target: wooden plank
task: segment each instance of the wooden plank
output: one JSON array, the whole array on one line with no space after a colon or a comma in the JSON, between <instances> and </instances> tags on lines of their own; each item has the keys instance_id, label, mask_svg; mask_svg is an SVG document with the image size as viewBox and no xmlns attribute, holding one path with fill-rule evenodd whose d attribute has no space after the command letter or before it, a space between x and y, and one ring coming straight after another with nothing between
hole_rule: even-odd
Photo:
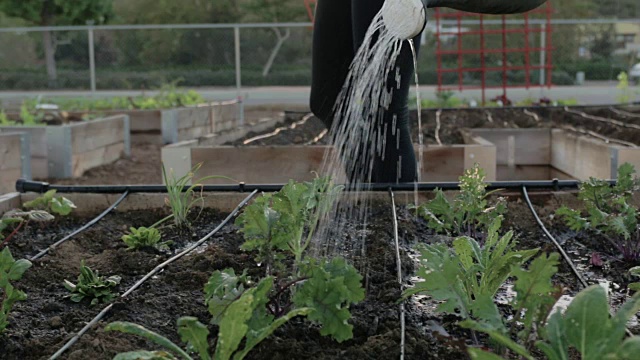
<instances>
[{"instance_id":1,"label":"wooden plank","mask_svg":"<svg viewBox=\"0 0 640 360\"><path fill-rule=\"evenodd\" d=\"M625 163L628 163L634 166L637 171L640 171L640 148L625 148L616 146L615 148L617 151L617 164L615 164L616 169L612 169L617 177L617 168Z\"/></svg>"},{"instance_id":2,"label":"wooden plank","mask_svg":"<svg viewBox=\"0 0 640 360\"><path fill-rule=\"evenodd\" d=\"M547 165L517 165L513 167L510 167L506 165L497 165L497 181L513 181L536 180L551 180L556 178L560 180L572 180L572 177L562 172Z\"/></svg>"},{"instance_id":3,"label":"wooden plank","mask_svg":"<svg viewBox=\"0 0 640 360\"><path fill-rule=\"evenodd\" d=\"M481 137L494 144L497 148L497 165L508 165L510 157L514 165L548 165L551 161L551 129L471 129L470 132L475 136ZM510 147L509 144L510 139L516 145Z\"/></svg>"},{"instance_id":4,"label":"wooden plank","mask_svg":"<svg viewBox=\"0 0 640 360\"><path fill-rule=\"evenodd\" d=\"M47 158L37 157L32 156L31 161L31 170L33 179L45 180L49 177L48 160Z\"/></svg>"},{"instance_id":5,"label":"wooden plank","mask_svg":"<svg viewBox=\"0 0 640 360\"><path fill-rule=\"evenodd\" d=\"M212 113L212 117L213 131L218 132L232 130L238 126L238 105L236 101L223 103L214 104L211 111Z\"/></svg>"},{"instance_id":6,"label":"wooden plank","mask_svg":"<svg viewBox=\"0 0 640 360\"><path fill-rule=\"evenodd\" d=\"M175 145L163 147L161 150L161 156L162 162L167 170L168 171L172 171L179 176L186 174L193 168L191 156L191 147L177 146Z\"/></svg>"},{"instance_id":7,"label":"wooden plank","mask_svg":"<svg viewBox=\"0 0 640 360\"><path fill-rule=\"evenodd\" d=\"M177 129L179 130L184 129L188 129L194 127L211 127L211 106L207 106L205 107L194 107L179 109L176 110L177 114L177 122L178 120Z\"/></svg>"},{"instance_id":8,"label":"wooden plank","mask_svg":"<svg viewBox=\"0 0 640 360\"><path fill-rule=\"evenodd\" d=\"M154 131L160 134L161 132L161 110L105 110L103 111L77 112L75 111L69 113L69 114L77 117L81 117L85 114L89 113L101 116L111 117L123 114L129 116L131 122L130 127L131 133L140 132L147 132Z\"/></svg>"},{"instance_id":9,"label":"wooden plank","mask_svg":"<svg viewBox=\"0 0 640 360\"><path fill-rule=\"evenodd\" d=\"M0 217L6 212L15 209L20 208L22 205L21 194L14 192L10 192L3 194L0 191Z\"/></svg>"},{"instance_id":10,"label":"wooden plank","mask_svg":"<svg viewBox=\"0 0 640 360\"><path fill-rule=\"evenodd\" d=\"M464 147L458 146L426 146L423 151L423 156L424 162L421 177L421 182L430 182L457 181L459 176L463 174L464 170L465 152Z\"/></svg>"},{"instance_id":11,"label":"wooden plank","mask_svg":"<svg viewBox=\"0 0 640 360\"><path fill-rule=\"evenodd\" d=\"M12 169L7 169L0 171L0 194L7 193L15 191L15 182L22 177L22 168L10 168Z\"/></svg>"},{"instance_id":12,"label":"wooden plank","mask_svg":"<svg viewBox=\"0 0 640 360\"><path fill-rule=\"evenodd\" d=\"M111 163L117 160L123 156L125 152L125 144L122 142L113 144L98 148L78 154L73 154L72 159L72 177L80 177L85 171L95 167Z\"/></svg>"},{"instance_id":13,"label":"wooden plank","mask_svg":"<svg viewBox=\"0 0 640 360\"><path fill-rule=\"evenodd\" d=\"M101 148L118 143L124 143L125 133L125 122L124 117L119 116L98 120L85 122L77 124L71 125L72 150L73 154L79 154L92 151Z\"/></svg>"},{"instance_id":14,"label":"wooden plank","mask_svg":"<svg viewBox=\"0 0 640 360\"><path fill-rule=\"evenodd\" d=\"M0 129L0 133L11 132L29 132L31 139L30 148L32 157L41 157L46 158L48 154L48 150L46 138L46 126L2 126Z\"/></svg>"},{"instance_id":15,"label":"wooden plank","mask_svg":"<svg viewBox=\"0 0 640 360\"><path fill-rule=\"evenodd\" d=\"M590 177L605 179L611 178L612 161L610 147L599 140L566 132L555 128L552 132L552 158L551 165L557 169L579 180L586 180Z\"/></svg>"},{"instance_id":16,"label":"wooden plank","mask_svg":"<svg viewBox=\"0 0 640 360\"><path fill-rule=\"evenodd\" d=\"M497 150L495 146L466 145L464 148L464 170L473 168L476 164L485 171L486 177L486 181L495 181L497 178L497 168L496 159L497 155L496 152Z\"/></svg>"},{"instance_id":17,"label":"wooden plank","mask_svg":"<svg viewBox=\"0 0 640 360\"><path fill-rule=\"evenodd\" d=\"M0 173L14 169L22 169L21 139L21 135L18 133L2 133L0 136Z\"/></svg>"},{"instance_id":18,"label":"wooden plank","mask_svg":"<svg viewBox=\"0 0 640 360\"><path fill-rule=\"evenodd\" d=\"M255 183L272 184L285 183L292 179L299 181L312 180L315 176L312 172L320 169L326 147L322 146L309 146L293 148L289 147L237 147L193 148L191 152L192 165L202 163L203 165L197 176L221 175L230 177L237 181L248 183ZM210 184L221 184L236 183L225 179L212 179L204 182Z\"/></svg>"}]
</instances>

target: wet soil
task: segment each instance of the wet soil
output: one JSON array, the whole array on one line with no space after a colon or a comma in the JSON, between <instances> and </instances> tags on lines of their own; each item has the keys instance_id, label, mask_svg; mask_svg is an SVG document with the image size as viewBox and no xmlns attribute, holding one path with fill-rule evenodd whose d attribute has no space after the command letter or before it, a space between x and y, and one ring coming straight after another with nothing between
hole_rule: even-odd
<instances>
[{"instance_id":1,"label":"wet soil","mask_svg":"<svg viewBox=\"0 0 640 360\"><path fill-rule=\"evenodd\" d=\"M66 243L41 260L34 261L34 266L17 285L29 295L29 301L19 303L10 317L11 324L7 335L0 339L4 359L44 359L51 355L102 309L104 305L92 307L87 303L75 304L64 298L66 291L62 285L63 279L76 280L81 258L103 275L120 275L124 279L116 290L121 293L170 255L156 252L130 252L118 239L129 226L149 225L161 217L161 213L134 213L110 215L89 231ZM102 332L102 327L112 321L132 321L154 330L180 344L176 329L176 320L181 316L189 315L198 317L203 323L208 323L210 317L204 304L203 287L212 271L231 267L240 272L246 267L252 276L262 271L252 260L252 256L239 250L243 238L231 224L210 240L208 245L172 264L161 273L151 279L126 299L118 299L109 315L93 330L88 333L61 358L71 359L111 359L117 352L157 348L134 336ZM400 330L397 300L400 294L395 267L395 252L392 240L391 210L387 204L376 204L371 212L374 225L370 228L366 259L353 259L358 267L366 267L367 300L352 307L354 339L341 343L320 336L318 329L301 319L295 319L283 327L249 355L250 359L298 359L303 358L338 359L396 359L399 353ZM467 357L458 351L439 344L436 339L426 333L421 322L437 319L436 315L425 316L409 309L410 318L416 320L408 322L406 353L408 359L424 358L425 354L432 354L432 358L455 359ZM166 229L164 238L182 245L201 236L219 223L222 215L208 209L194 225L195 236ZM30 228L11 244L17 257L32 253L54 241L55 236L43 237L31 242L40 229ZM68 219L49 230L53 233L62 233L82 223L87 219ZM414 270L408 258L403 254L404 271L408 276ZM406 238L422 237L427 236L416 233ZM346 233L344 241L357 234Z\"/></svg>"},{"instance_id":2,"label":"wet soil","mask_svg":"<svg viewBox=\"0 0 640 360\"><path fill-rule=\"evenodd\" d=\"M104 305L92 307L87 303L75 304L64 298L67 293L62 285L63 279L76 280L81 259L104 275L120 275L124 279L116 290L121 293L171 254L154 251L130 252L119 239L129 226L150 225L162 217L164 212L146 212L113 213L91 229L66 243L35 263L16 286L28 293L29 300L17 304L10 318L11 324L6 335L0 337L1 359L44 359L51 355L102 309ZM106 324L113 321L132 321L155 331L179 344L176 328L176 320L182 316L194 316L207 325L210 317L204 304L203 287L212 272L230 267L239 272L247 268L250 275L257 276L262 272L251 255L238 250L243 240L234 225L228 225L199 249L170 265L125 299L117 299L111 312L61 358L68 359L111 359L117 352L158 348L138 337L101 331ZM354 338L341 344L320 335L318 329L302 319L295 319L282 327L249 355L248 359L397 359L400 351L400 327L397 299L401 296L396 274L396 260L390 204L386 202L372 203L366 246L367 258L352 258L365 277L366 299L351 308ZM435 311L436 304L426 298L407 302L406 359L466 359L463 346L471 344L470 334L456 325L456 316L443 316ZM417 218L403 206L398 211L403 276L407 282L416 269L413 257L415 244L442 242L450 239L433 233L423 219ZM577 207L574 194L550 194L533 196L534 206L553 234L564 241L565 248L574 260L580 261L587 250L600 249L597 243L581 243L570 236L566 228L551 216L561 204ZM538 248L550 253L557 250L544 236L525 203L515 195L510 198L503 228L516 231L520 248ZM30 255L55 241L60 235L84 223L87 219L70 218L44 229L30 227L10 244L12 250L18 258ZM164 240L174 240L173 252L203 236L221 221L224 215L208 208L194 224L193 231L177 231L171 228L164 228ZM623 279L621 267L598 270L586 265L582 268L591 284L605 278L621 286L612 288L613 307L617 307L626 298L628 279ZM565 295L573 296L582 289L567 265L563 263L554 281L565 289ZM344 243L360 235L355 227L348 227L338 241ZM640 332L637 321L631 331ZM215 326L209 325L210 331L215 334ZM216 343L212 335L210 342L212 346Z\"/></svg>"},{"instance_id":3,"label":"wet soil","mask_svg":"<svg viewBox=\"0 0 640 360\"><path fill-rule=\"evenodd\" d=\"M491 108L483 109L477 108L443 109L439 117L440 121L439 138L443 144L464 144L464 139L460 130L474 128L565 128L572 127L584 131L592 131L609 138L621 140L640 145L640 129L634 129L586 118L579 115L568 112L563 108L547 107L532 107L530 108ZM286 125L278 134L261 139L250 145L305 145L326 129L320 120L314 117L305 123L289 130ZM577 107L570 110L632 124L640 124L640 117L628 116L605 107ZM437 110L427 109L422 111L422 116L424 140L426 144L437 144L435 135L437 126ZM418 143L418 134L417 111L411 111L413 142ZM243 146L243 141L256 136L273 133L274 128L261 133L252 134L239 141L227 144L227 145ZM288 124L292 124L301 120L305 114L301 113L289 113ZM320 145L326 144L326 137L316 143ZM627 108L615 108L627 112Z\"/></svg>"}]
</instances>

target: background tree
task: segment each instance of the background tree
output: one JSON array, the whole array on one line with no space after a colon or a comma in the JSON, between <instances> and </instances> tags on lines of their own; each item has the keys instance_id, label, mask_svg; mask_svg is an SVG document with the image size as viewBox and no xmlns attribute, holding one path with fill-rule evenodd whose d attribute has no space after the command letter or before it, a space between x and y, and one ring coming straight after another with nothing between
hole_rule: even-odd
<instances>
[{"instance_id":1,"label":"background tree","mask_svg":"<svg viewBox=\"0 0 640 360\"><path fill-rule=\"evenodd\" d=\"M10 17L15 17L23 19L32 24L39 26L84 25L90 21L97 25L106 22L112 15L112 0L0 0L0 10ZM49 31L43 31L43 42L48 78L51 87L55 87L57 78L55 54L56 50L56 43L54 35Z\"/></svg>"}]
</instances>

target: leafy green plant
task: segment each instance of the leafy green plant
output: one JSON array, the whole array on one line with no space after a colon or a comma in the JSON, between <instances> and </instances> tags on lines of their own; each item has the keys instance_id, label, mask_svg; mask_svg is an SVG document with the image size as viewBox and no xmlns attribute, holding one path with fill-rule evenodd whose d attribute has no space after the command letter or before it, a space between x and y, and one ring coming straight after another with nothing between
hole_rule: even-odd
<instances>
[{"instance_id":1,"label":"leafy green plant","mask_svg":"<svg viewBox=\"0 0 640 360\"><path fill-rule=\"evenodd\" d=\"M632 276L636 277L640 277L640 266L637 266L630 269L629 268L629 272ZM640 292L640 282L635 282L637 283L632 283L628 285L628 288L633 291Z\"/></svg>"},{"instance_id":2,"label":"leafy green plant","mask_svg":"<svg viewBox=\"0 0 640 360\"><path fill-rule=\"evenodd\" d=\"M476 164L472 169L468 169L460 179L460 193L450 202L441 189L435 189L435 198L417 208L418 213L429 222L429 226L438 232L457 236L464 235L475 238L479 238L482 232L486 230L492 221L506 211L505 202L500 198L490 207L487 198L495 192L486 192L487 185L484 181L486 177L484 170Z\"/></svg>"},{"instance_id":3,"label":"leafy green plant","mask_svg":"<svg viewBox=\"0 0 640 360\"><path fill-rule=\"evenodd\" d=\"M0 335L4 332L9 324L8 321L8 315L16 302L26 300L27 296L25 293L15 288L11 282L20 280L24 273L33 265L28 260L22 259L16 261L13 257L9 249L5 248L0 254L0 289L2 289L2 299L0 309Z\"/></svg>"},{"instance_id":4,"label":"leafy green plant","mask_svg":"<svg viewBox=\"0 0 640 360\"><path fill-rule=\"evenodd\" d=\"M582 291L577 295L563 314L559 311L554 312L548 319L545 327L541 330L542 340L537 341L535 345L550 360L565 360L570 359L570 349L577 351L581 359L590 360L604 359L623 360L631 360L636 359L640 350L640 336L633 336L625 339L625 329L627 321L640 310L640 293L637 293L622 306L615 315L611 316L606 291L601 285L593 285ZM486 333L496 342L528 360L533 360L534 356L526 349L501 332L489 327L475 325L475 329ZM501 357L477 348L473 348L468 350L472 359L501 359Z\"/></svg>"},{"instance_id":5,"label":"leafy green plant","mask_svg":"<svg viewBox=\"0 0 640 360\"><path fill-rule=\"evenodd\" d=\"M112 276L105 278L101 276L85 265L84 261L81 262L80 274L78 277L77 284L74 284L67 280L64 281L65 288L72 293L68 297L74 302L80 302L84 299L87 298L91 299L91 305L110 302L116 296L112 293L112 289L120 283L121 279L119 276Z\"/></svg>"},{"instance_id":6,"label":"leafy green plant","mask_svg":"<svg viewBox=\"0 0 640 360\"><path fill-rule=\"evenodd\" d=\"M169 245L171 244L171 241L161 242L161 233L156 227L141 227L137 228L131 227L129 233L122 236L122 240L129 248L129 250L136 250L144 248L155 248L159 250L167 250Z\"/></svg>"},{"instance_id":7,"label":"leafy green plant","mask_svg":"<svg viewBox=\"0 0 640 360\"><path fill-rule=\"evenodd\" d=\"M517 266L512 267L512 275L516 280L513 287L517 295L509 301L512 311L508 318L504 318L491 298L484 295L477 300L484 304L483 312L477 313L476 319L467 319L459 324L462 326L477 331L494 334L494 336L512 344L508 349L503 346L495 346L504 356L509 348L521 356L532 349L537 339L540 339L541 331L544 327L547 319L555 304L562 294L562 289L553 286L551 279L556 274L559 261L559 255L555 253L549 255L543 254L532 261L528 270Z\"/></svg>"},{"instance_id":8,"label":"leafy green plant","mask_svg":"<svg viewBox=\"0 0 640 360\"><path fill-rule=\"evenodd\" d=\"M292 318L299 316L305 316L324 325L321 330L322 335L331 335L338 340L342 341L352 337L351 326L345 323L351 317L345 306L353 299L362 299L365 293L359 285L362 277L342 259L334 259L322 268L314 267L315 275L288 284L286 288L275 289L275 278L270 276L264 277L255 287L246 287L250 279L244 274L238 276L231 268L214 272L205 287L205 296L207 305L212 316L212 323L218 325L219 329L215 350L212 355L208 345L209 332L206 326L192 317L183 317L178 320L179 333L190 349L198 353L201 359L241 360L256 346ZM108 325L104 331L118 331L141 336L152 341L184 359L192 359L184 350L167 339L133 323L114 322ZM295 298L291 309L277 308L279 298L285 290L299 283L303 283ZM141 355L163 359L173 359L172 354L165 352L136 351L117 355L117 359L139 359Z\"/></svg>"},{"instance_id":9,"label":"leafy green plant","mask_svg":"<svg viewBox=\"0 0 640 360\"><path fill-rule=\"evenodd\" d=\"M243 214L238 217L236 224L245 235L246 242L242 246L243 250L252 251L257 250L256 262L265 263L267 274L271 274L271 270L275 262L282 258L282 254L277 254L278 251L289 251L294 255L296 263L299 264L321 219L330 211L332 205L343 189L343 186L334 185L328 177L317 177L313 182L298 183L291 181L277 193L264 195L247 208Z\"/></svg>"},{"instance_id":10,"label":"leafy green plant","mask_svg":"<svg viewBox=\"0 0 640 360\"><path fill-rule=\"evenodd\" d=\"M11 121L8 117L4 110L0 110L0 125L2 126L6 126L15 125L15 122Z\"/></svg>"},{"instance_id":11,"label":"leafy green plant","mask_svg":"<svg viewBox=\"0 0 640 360\"><path fill-rule=\"evenodd\" d=\"M475 318L485 318L487 311L492 310L494 294L506 280L513 275L513 271L521 266L538 252L538 249L516 251L512 230L500 238L498 231L501 225L501 217L496 217L489 227L487 239L483 247L471 237L459 237L453 243L453 250L444 244L424 245L419 249L421 253L418 275L423 281L418 283L412 288L405 290L402 298L407 298L416 294L425 294L431 296L434 300L442 301L438 307L438 311L451 314L458 314L462 319Z\"/></svg>"},{"instance_id":12,"label":"leafy green plant","mask_svg":"<svg viewBox=\"0 0 640 360\"><path fill-rule=\"evenodd\" d=\"M21 105L20 112L20 119L22 120L22 124L28 126L32 126L37 125L38 121L37 117L30 111L28 106L24 103Z\"/></svg>"},{"instance_id":13,"label":"leafy green plant","mask_svg":"<svg viewBox=\"0 0 640 360\"><path fill-rule=\"evenodd\" d=\"M619 91L619 95L618 93L617 99L620 104L627 104L631 102L633 97L629 82L629 77L627 73L623 71L617 76L618 82L617 88Z\"/></svg>"},{"instance_id":14,"label":"leafy green plant","mask_svg":"<svg viewBox=\"0 0 640 360\"><path fill-rule=\"evenodd\" d=\"M638 187L638 180L633 177L635 170L632 165L626 163L618 169L618 179L615 186L611 186L607 181L591 178L581 184L578 198L584 202L585 206L586 217L579 211L564 206L557 210L556 214L563 218L568 226L574 231L592 231L606 240L621 254L623 259L630 262L640 261L640 229L638 225L639 211L636 207L628 203L633 193Z\"/></svg>"},{"instance_id":15,"label":"leafy green plant","mask_svg":"<svg viewBox=\"0 0 640 360\"><path fill-rule=\"evenodd\" d=\"M19 210L12 210L5 213L0 219L0 241L1 239L0 248L4 247L19 231L19 230L27 225L31 221L42 223L54 220L54 216L50 214L46 211L40 210L23 211ZM8 236L3 233L8 230L12 231Z\"/></svg>"},{"instance_id":16,"label":"leafy green plant","mask_svg":"<svg viewBox=\"0 0 640 360\"><path fill-rule=\"evenodd\" d=\"M28 209L44 210L58 215L65 216L69 215L76 207L74 203L70 200L64 197L60 196L55 196L57 190L50 190L41 196L33 200L24 203L23 206Z\"/></svg>"}]
</instances>

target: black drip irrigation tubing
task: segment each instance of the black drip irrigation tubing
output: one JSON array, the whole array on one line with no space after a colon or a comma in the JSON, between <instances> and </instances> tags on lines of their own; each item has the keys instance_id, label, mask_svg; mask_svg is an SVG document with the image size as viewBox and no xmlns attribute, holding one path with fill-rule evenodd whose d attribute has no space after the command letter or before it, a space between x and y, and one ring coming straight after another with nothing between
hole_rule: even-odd
<instances>
[{"instance_id":1,"label":"black drip irrigation tubing","mask_svg":"<svg viewBox=\"0 0 640 360\"><path fill-rule=\"evenodd\" d=\"M120 296L121 300L125 298L142 285L146 281L172 263L191 252L209 239L217 233L236 216L241 209L258 193L258 190L254 190L241 202L238 205L216 228L190 247L178 254L172 257L156 267L132 286L124 293ZM52 360L56 359L75 344L80 338L100 321L113 307L113 303L107 306L96 316L89 322L60 349L48 359Z\"/></svg>"},{"instance_id":2,"label":"black drip irrigation tubing","mask_svg":"<svg viewBox=\"0 0 640 360\"><path fill-rule=\"evenodd\" d=\"M535 209L529 197L527 188L524 185L522 188L522 192L526 202L536 221L544 233L553 243L556 247L579 281L584 288L589 287L587 282L575 266L572 260L564 250L562 246L548 230L540 218ZM625 328L626 335L630 337L634 335L628 328Z\"/></svg>"},{"instance_id":3,"label":"black drip irrigation tubing","mask_svg":"<svg viewBox=\"0 0 640 360\"><path fill-rule=\"evenodd\" d=\"M166 185L55 185L44 182L30 181L21 179L16 182L16 190L21 193L31 192L44 193L49 190L55 190L59 193L83 193L118 194L126 192L133 193L166 193ZM460 182L427 182L425 183L403 183L399 184L381 183L364 184L357 188L348 186L346 191L371 191L376 192L401 191L428 191L437 189L448 190L460 190ZM578 189L581 182L576 180L554 180L528 181L499 181L487 183L487 190L503 189L520 191L524 186L529 189L573 190ZM285 184L250 184L241 183L226 185L206 185L198 186L198 191L209 192L251 192L255 190L263 192L275 192L280 190ZM615 185L615 180L609 180L610 185ZM185 186L185 190L191 186Z\"/></svg>"},{"instance_id":4,"label":"black drip irrigation tubing","mask_svg":"<svg viewBox=\"0 0 640 360\"><path fill-rule=\"evenodd\" d=\"M52 249L67 241L75 236L99 222L103 218L113 210L129 195L129 191L125 191L120 198L118 198L115 202L99 215L93 219L83 226L76 230L71 233L39 253L30 258L30 260L36 260L42 257L48 253Z\"/></svg>"},{"instance_id":5,"label":"black drip irrigation tubing","mask_svg":"<svg viewBox=\"0 0 640 360\"><path fill-rule=\"evenodd\" d=\"M399 241L398 228L398 220L397 216L395 200L395 196L393 190L389 189L389 194L391 202L392 207L393 225L393 230L396 254L397 275L400 289L402 292L403 288L402 266L401 261ZM404 360L405 356L405 313L404 300L399 304L400 326L401 324L400 360Z\"/></svg>"}]
</instances>

